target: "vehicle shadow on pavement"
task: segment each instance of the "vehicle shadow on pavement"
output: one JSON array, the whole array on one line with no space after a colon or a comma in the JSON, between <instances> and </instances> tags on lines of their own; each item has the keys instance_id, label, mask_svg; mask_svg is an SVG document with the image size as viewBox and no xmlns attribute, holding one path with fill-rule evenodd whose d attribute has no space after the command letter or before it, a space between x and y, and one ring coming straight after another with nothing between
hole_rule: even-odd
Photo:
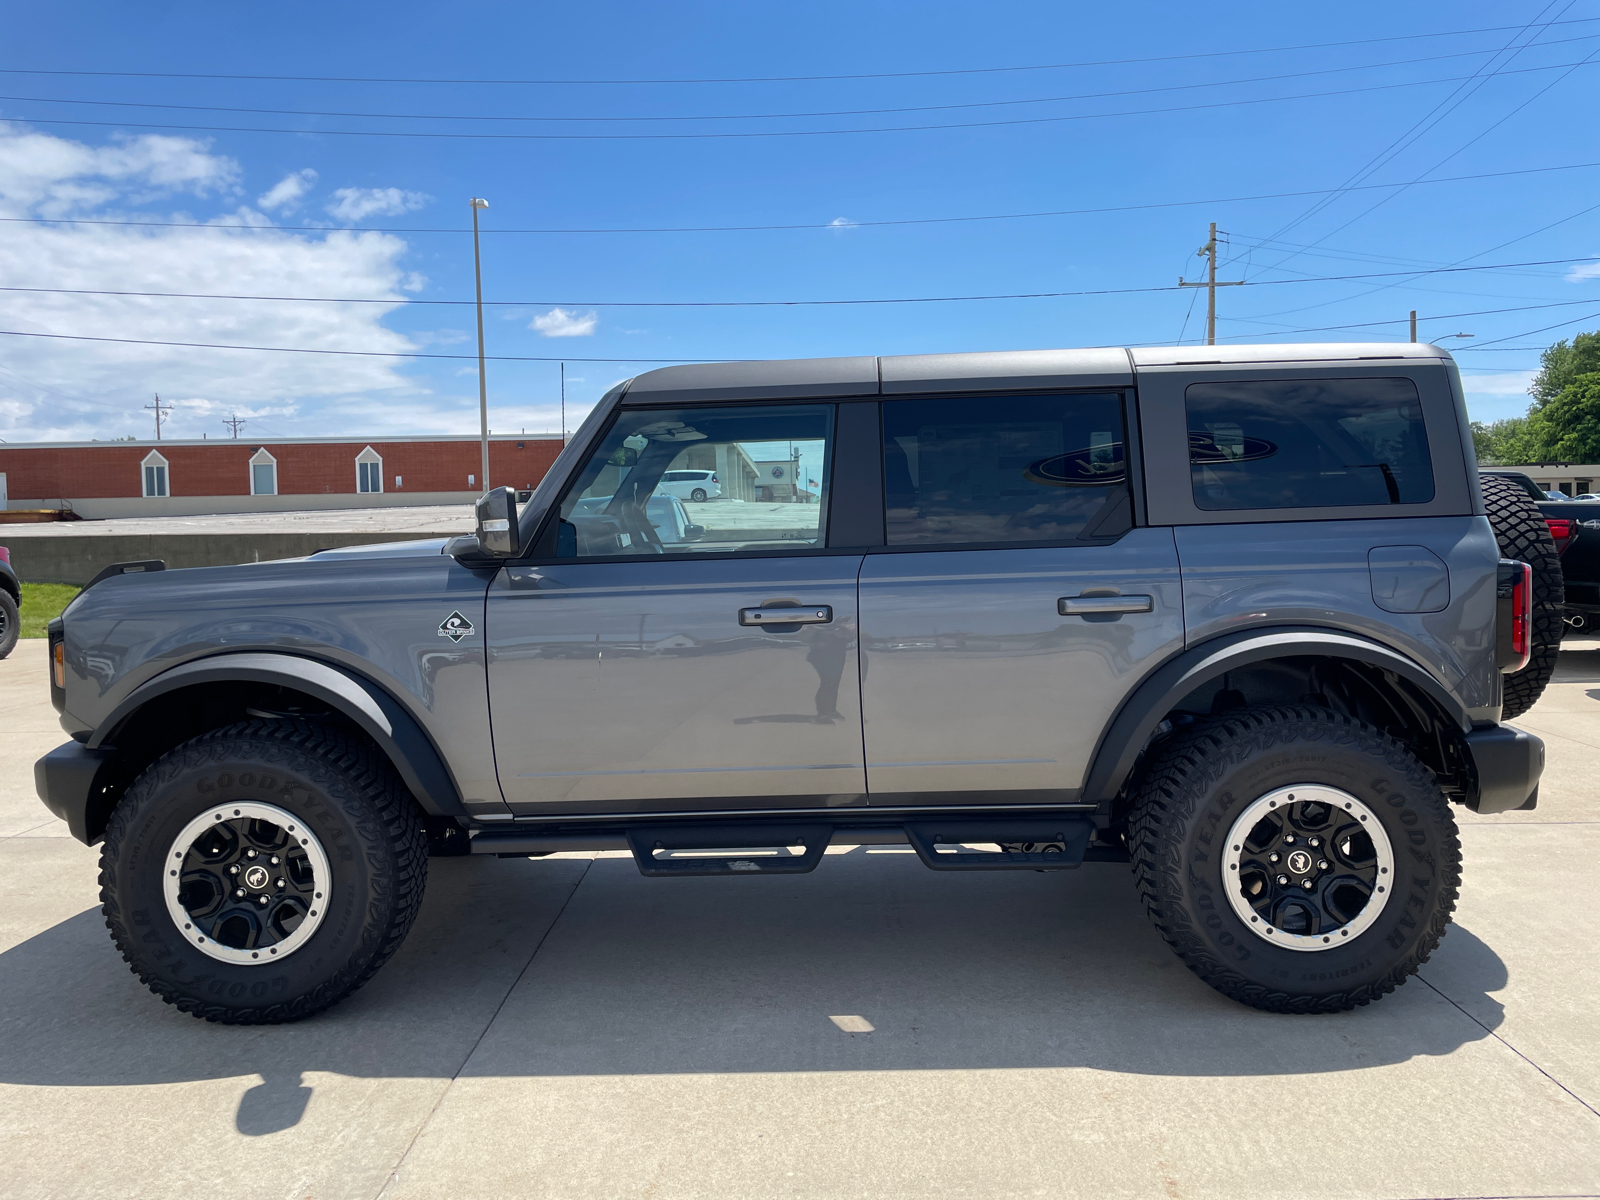
<instances>
[{"instance_id":1,"label":"vehicle shadow on pavement","mask_svg":"<svg viewBox=\"0 0 1600 1200\"><path fill-rule=\"evenodd\" d=\"M1077 1067L1156 1075L1270 1075L1360 1069L1450 1052L1489 1033L1416 979L1376 1005L1336 1016L1292 1017L1260 1013L1221 998L1185 969L1146 922L1125 867L1095 863L1075 872L935 874L908 856L857 851L828 857L811 876L644 880L628 860L435 860L425 909L403 950L366 988L328 1013L291 1026L240 1028L198 1022L159 1002L128 972L111 946L97 909L82 912L0 955L0 1083L54 1086L158 1084L259 1074L264 1082L245 1094L236 1119L240 1133L271 1133L297 1123L311 1094L304 1072L378 1078L476 1076ZM1500 1011L1489 995L1508 984L1504 962L1468 930L1453 926L1425 973L1440 969L1454 998L1479 1013ZM862 1017L874 1032L844 1032L831 1017Z\"/></svg>"}]
</instances>

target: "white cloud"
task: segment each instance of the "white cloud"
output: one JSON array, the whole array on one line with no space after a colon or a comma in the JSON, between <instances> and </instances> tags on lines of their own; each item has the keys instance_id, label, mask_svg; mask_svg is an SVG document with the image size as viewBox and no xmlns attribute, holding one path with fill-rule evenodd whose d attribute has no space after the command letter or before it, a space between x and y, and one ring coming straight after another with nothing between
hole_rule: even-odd
<instances>
[{"instance_id":1,"label":"white cloud","mask_svg":"<svg viewBox=\"0 0 1600 1200\"><path fill-rule=\"evenodd\" d=\"M536 315L528 327L546 337L579 337L594 335L597 323L597 314L592 310L583 314L557 307L544 314Z\"/></svg>"},{"instance_id":2,"label":"white cloud","mask_svg":"<svg viewBox=\"0 0 1600 1200\"><path fill-rule=\"evenodd\" d=\"M1503 396L1508 395L1525 396L1537 371L1532 370L1479 375L1466 375L1463 379L1464 389L1468 396L1475 395Z\"/></svg>"},{"instance_id":3,"label":"white cloud","mask_svg":"<svg viewBox=\"0 0 1600 1200\"><path fill-rule=\"evenodd\" d=\"M1600 278L1600 261L1583 264L1572 267L1564 277L1569 282L1583 282L1591 279Z\"/></svg>"},{"instance_id":4,"label":"white cloud","mask_svg":"<svg viewBox=\"0 0 1600 1200\"><path fill-rule=\"evenodd\" d=\"M170 136L119 137L109 145L96 147L32 131L16 123L0 122L0 214L57 217L78 214L83 210L118 198L142 203L179 192L199 196L236 192L240 170L234 159L209 153L209 142Z\"/></svg>"},{"instance_id":5,"label":"white cloud","mask_svg":"<svg viewBox=\"0 0 1600 1200\"><path fill-rule=\"evenodd\" d=\"M384 326L383 318L403 302L405 241L386 234L282 230L252 207L212 217L217 224L250 224L245 230L94 225L12 225L0 243L0 278L13 285L136 291L374 297L394 300L393 306L165 299L38 293L0 293L0 329L78 336L406 353L417 348L410 339ZM423 388L403 374L405 359L235 351L7 336L0 378L0 436L9 441L106 438L150 432L143 407L155 391L178 405L165 432L174 437L223 434L219 419L235 407L285 434L339 433L367 428L344 417L365 407L396 416L431 403ZM9 216L84 216L192 221L186 213L132 208L157 194L218 195L235 190L239 166L195 140L164 137L125 139L109 147L94 147L0 122L0 211Z\"/></svg>"},{"instance_id":6,"label":"white cloud","mask_svg":"<svg viewBox=\"0 0 1600 1200\"><path fill-rule=\"evenodd\" d=\"M282 210L290 213L297 208L300 201L318 179L318 174L314 169L306 168L287 175L268 191L257 199L257 206L267 212Z\"/></svg>"},{"instance_id":7,"label":"white cloud","mask_svg":"<svg viewBox=\"0 0 1600 1200\"><path fill-rule=\"evenodd\" d=\"M431 202L431 197L421 193L390 187L386 188L339 188L333 194L333 199L324 210L338 220L353 222L373 216L394 216L418 209Z\"/></svg>"},{"instance_id":8,"label":"white cloud","mask_svg":"<svg viewBox=\"0 0 1600 1200\"><path fill-rule=\"evenodd\" d=\"M1478 374L1468 372L1463 374L1463 386L1470 419L1488 422L1525 415L1531 401L1526 391L1536 373L1532 370L1519 371Z\"/></svg>"},{"instance_id":9,"label":"white cloud","mask_svg":"<svg viewBox=\"0 0 1600 1200\"><path fill-rule=\"evenodd\" d=\"M842 217L837 217L830 222L828 227L832 229L843 229L856 227L857 223L846 218Z\"/></svg>"}]
</instances>

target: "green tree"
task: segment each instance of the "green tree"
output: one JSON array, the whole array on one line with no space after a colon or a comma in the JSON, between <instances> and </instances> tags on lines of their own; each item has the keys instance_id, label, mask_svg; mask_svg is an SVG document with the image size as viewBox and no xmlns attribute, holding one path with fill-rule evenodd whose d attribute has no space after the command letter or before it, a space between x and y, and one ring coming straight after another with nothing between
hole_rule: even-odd
<instances>
[{"instance_id":1,"label":"green tree","mask_svg":"<svg viewBox=\"0 0 1600 1200\"><path fill-rule=\"evenodd\" d=\"M1531 412L1527 422L1530 439L1539 452L1539 457L1528 461L1556 461L1582 463L1600 462L1600 369L1577 375L1544 405Z\"/></svg>"},{"instance_id":2,"label":"green tree","mask_svg":"<svg viewBox=\"0 0 1600 1200\"><path fill-rule=\"evenodd\" d=\"M1539 461L1538 448L1531 434L1529 417L1512 417L1489 423L1472 422L1471 426L1477 457L1480 464L1496 466L1516 465Z\"/></svg>"},{"instance_id":3,"label":"green tree","mask_svg":"<svg viewBox=\"0 0 1600 1200\"><path fill-rule=\"evenodd\" d=\"M1534 399L1534 409L1542 409L1579 376L1600 370L1600 331L1578 334L1570 342L1564 339L1547 348L1541 355L1541 367L1529 388L1529 393Z\"/></svg>"}]
</instances>

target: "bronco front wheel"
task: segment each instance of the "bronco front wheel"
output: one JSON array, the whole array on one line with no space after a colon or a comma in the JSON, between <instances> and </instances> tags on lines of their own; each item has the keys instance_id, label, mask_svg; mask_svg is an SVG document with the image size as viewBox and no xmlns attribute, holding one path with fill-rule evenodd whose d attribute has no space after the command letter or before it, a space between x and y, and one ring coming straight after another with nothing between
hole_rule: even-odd
<instances>
[{"instance_id":1,"label":"bronco front wheel","mask_svg":"<svg viewBox=\"0 0 1600 1200\"><path fill-rule=\"evenodd\" d=\"M1159 750L1129 812L1129 843L1139 889L1152 922L1189 968L1223 994L1260 1009L1297 1013L1338 1011L1365 1004L1394 989L1426 960L1448 925L1460 880L1460 847L1455 824L1435 777L1408 749L1375 727L1322 708L1243 709Z\"/></svg>"},{"instance_id":2,"label":"bronco front wheel","mask_svg":"<svg viewBox=\"0 0 1600 1200\"><path fill-rule=\"evenodd\" d=\"M416 915L425 883L427 848L421 813L385 759L361 737L326 724L296 720L254 720L203 735L166 754L140 775L112 815L101 857L102 902L107 925L132 970L162 999L195 1016L230 1024L267 1024L295 1020L330 1006L366 982L399 946Z\"/></svg>"}]
</instances>

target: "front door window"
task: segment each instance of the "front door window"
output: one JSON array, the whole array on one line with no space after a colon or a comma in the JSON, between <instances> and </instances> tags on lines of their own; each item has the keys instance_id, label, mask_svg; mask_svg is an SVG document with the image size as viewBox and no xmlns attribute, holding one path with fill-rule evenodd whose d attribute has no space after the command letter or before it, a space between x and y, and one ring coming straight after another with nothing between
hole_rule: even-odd
<instances>
[{"instance_id":1,"label":"front door window","mask_svg":"<svg viewBox=\"0 0 1600 1200\"><path fill-rule=\"evenodd\" d=\"M682 553L774 552L820 548L826 526L828 445L831 435L832 405L624 410L593 452L561 505L557 555L564 558L623 558Z\"/></svg>"}]
</instances>

